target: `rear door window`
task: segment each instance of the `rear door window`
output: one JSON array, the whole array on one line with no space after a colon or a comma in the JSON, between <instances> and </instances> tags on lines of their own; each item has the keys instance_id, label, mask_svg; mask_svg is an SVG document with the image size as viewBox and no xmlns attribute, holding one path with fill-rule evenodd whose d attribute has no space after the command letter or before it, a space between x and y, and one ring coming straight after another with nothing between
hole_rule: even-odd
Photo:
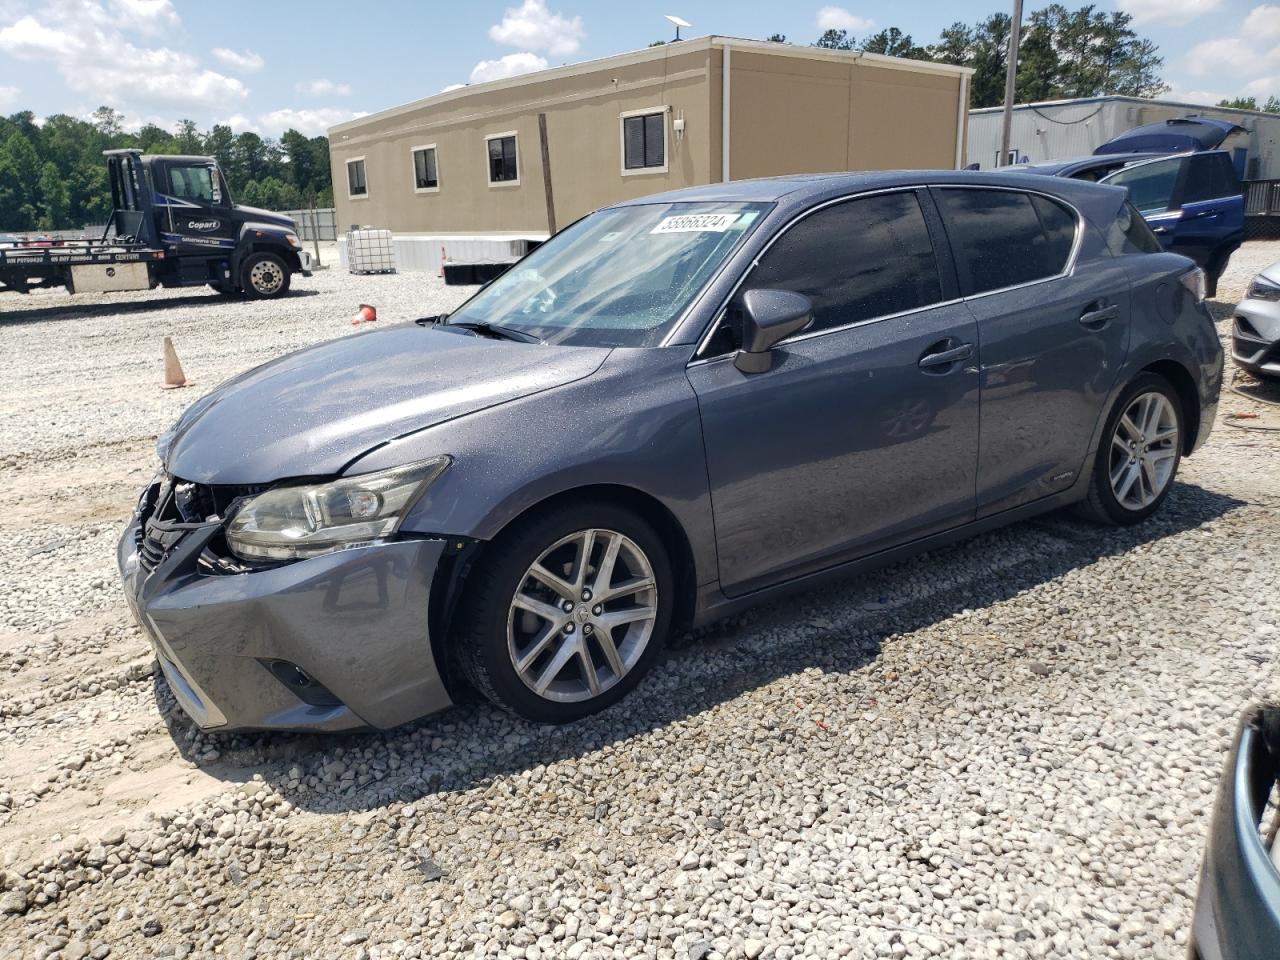
<instances>
[{"instance_id":1,"label":"rear door window","mask_svg":"<svg viewBox=\"0 0 1280 960\"><path fill-rule=\"evenodd\" d=\"M1175 199L1179 177L1183 170L1183 158L1170 158L1136 165L1120 170L1101 181L1128 189L1130 200L1138 210L1145 214L1174 209Z\"/></svg>"},{"instance_id":2,"label":"rear door window","mask_svg":"<svg viewBox=\"0 0 1280 960\"><path fill-rule=\"evenodd\" d=\"M967 296L1027 283L1056 276L1066 269L1074 244L1077 217L1066 206L1048 198L1011 190L956 188L938 188L936 194L955 257L962 293Z\"/></svg>"}]
</instances>

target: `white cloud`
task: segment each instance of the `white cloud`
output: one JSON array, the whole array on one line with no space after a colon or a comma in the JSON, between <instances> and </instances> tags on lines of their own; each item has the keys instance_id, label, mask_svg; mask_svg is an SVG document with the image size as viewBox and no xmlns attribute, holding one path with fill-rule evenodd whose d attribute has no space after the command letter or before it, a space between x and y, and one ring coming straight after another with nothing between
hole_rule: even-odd
<instances>
[{"instance_id":1,"label":"white cloud","mask_svg":"<svg viewBox=\"0 0 1280 960\"><path fill-rule=\"evenodd\" d=\"M250 126L257 131L273 136L277 136L288 128L293 128L308 136L314 136L327 133L328 128L336 124L366 115L367 112L338 108L297 109L291 108L283 108L258 116L254 124L232 127L237 130Z\"/></svg>"},{"instance_id":2,"label":"white cloud","mask_svg":"<svg viewBox=\"0 0 1280 960\"><path fill-rule=\"evenodd\" d=\"M14 86L0 85L0 109L7 109L12 106L17 102L20 92L19 88Z\"/></svg>"},{"instance_id":3,"label":"white cloud","mask_svg":"<svg viewBox=\"0 0 1280 960\"><path fill-rule=\"evenodd\" d=\"M477 83L508 78L540 70L547 69L548 63L545 59L530 52L523 52L508 55L496 60L482 60L471 70L470 83Z\"/></svg>"},{"instance_id":4,"label":"white cloud","mask_svg":"<svg viewBox=\"0 0 1280 960\"><path fill-rule=\"evenodd\" d=\"M818 29L822 31L831 30L842 30L852 33L858 33L870 30L875 25L872 20L855 15L848 10L838 6L824 6L817 11L816 20Z\"/></svg>"},{"instance_id":5,"label":"white cloud","mask_svg":"<svg viewBox=\"0 0 1280 960\"><path fill-rule=\"evenodd\" d=\"M467 84L459 83L452 83L441 89L440 93L449 92L453 90L464 88Z\"/></svg>"},{"instance_id":6,"label":"white cloud","mask_svg":"<svg viewBox=\"0 0 1280 960\"><path fill-rule=\"evenodd\" d=\"M1275 41L1280 40L1280 6L1265 4L1253 8L1244 20L1242 32L1244 36L1250 37L1260 41Z\"/></svg>"},{"instance_id":7,"label":"white cloud","mask_svg":"<svg viewBox=\"0 0 1280 960\"><path fill-rule=\"evenodd\" d=\"M352 92L351 85L336 82L326 79L315 79L296 84L295 89L302 93L314 96L349 96Z\"/></svg>"},{"instance_id":8,"label":"white cloud","mask_svg":"<svg viewBox=\"0 0 1280 960\"><path fill-rule=\"evenodd\" d=\"M1210 106L1215 105L1225 99L1229 99L1236 95L1219 91L1191 90L1181 88L1176 84L1172 84L1170 90L1166 93L1161 95L1161 99L1166 99L1174 101Z\"/></svg>"},{"instance_id":9,"label":"white cloud","mask_svg":"<svg viewBox=\"0 0 1280 960\"><path fill-rule=\"evenodd\" d=\"M1199 43L1190 49L1185 57L1187 70L1195 76L1219 76L1225 73L1248 72L1251 63L1256 57L1256 52L1242 39L1231 37L1220 37Z\"/></svg>"},{"instance_id":10,"label":"white cloud","mask_svg":"<svg viewBox=\"0 0 1280 960\"><path fill-rule=\"evenodd\" d=\"M116 22L126 28L148 35L156 35L179 26L180 22L179 16L169 0L110 0L109 6Z\"/></svg>"},{"instance_id":11,"label":"white cloud","mask_svg":"<svg viewBox=\"0 0 1280 960\"><path fill-rule=\"evenodd\" d=\"M585 34L581 17L566 18L560 14L548 11L545 0L525 0L519 8L506 8L502 22L489 28L489 37L497 43L527 50L544 50L553 56L562 56L574 53L578 50Z\"/></svg>"},{"instance_id":12,"label":"white cloud","mask_svg":"<svg viewBox=\"0 0 1280 960\"><path fill-rule=\"evenodd\" d=\"M1135 24L1162 23L1177 26L1185 25L1198 17L1211 12L1221 7L1223 0L1119 0L1118 5L1123 11L1131 15Z\"/></svg>"},{"instance_id":13,"label":"white cloud","mask_svg":"<svg viewBox=\"0 0 1280 960\"><path fill-rule=\"evenodd\" d=\"M128 33L151 33L176 23L176 15L167 0L65 0L41 7L39 13L22 16L0 30L0 51L20 60L47 63L57 70L68 90L99 102L105 99L127 113L143 113L156 107L186 110L223 106L243 101L250 93L241 81L202 67L192 54L161 46L141 46L130 40Z\"/></svg>"},{"instance_id":14,"label":"white cloud","mask_svg":"<svg viewBox=\"0 0 1280 960\"><path fill-rule=\"evenodd\" d=\"M214 48L211 52L214 57L230 68L245 73L258 72L266 64L262 56L249 50L237 51L227 48Z\"/></svg>"}]
</instances>

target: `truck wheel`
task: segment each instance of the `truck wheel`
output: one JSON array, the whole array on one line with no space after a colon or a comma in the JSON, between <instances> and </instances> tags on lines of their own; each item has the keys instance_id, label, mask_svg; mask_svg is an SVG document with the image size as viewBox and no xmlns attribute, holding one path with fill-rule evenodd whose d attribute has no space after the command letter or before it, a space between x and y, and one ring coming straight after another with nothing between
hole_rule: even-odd
<instances>
[{"instance_id":1,"label":"truck wheel","mask_svg":"<svg viewBox=\"0 0 1280 960\"><path fill-rule=\"evenodd\" d=\"M279 296L288 291L290 284L290 271L283 259L272 253L261 252L250 255L242 264L240 276L241 288L246 296L255 299L265 299Z\"/></svg>"}]
</instances>

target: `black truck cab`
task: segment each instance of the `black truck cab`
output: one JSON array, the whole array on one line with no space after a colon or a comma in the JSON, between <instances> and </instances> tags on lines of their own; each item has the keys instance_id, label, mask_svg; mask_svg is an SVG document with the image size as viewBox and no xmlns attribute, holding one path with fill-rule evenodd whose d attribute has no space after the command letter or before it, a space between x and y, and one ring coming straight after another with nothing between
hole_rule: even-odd
<instances>
[{"instance_id":1,"label":"black truck cab","mask_svg":"<svg viewBox=\"0 0 1280 960\"><path fill-rule=\"evenodd\" d=\"M308 262L296 233L295 221L286 216L234 203L215 159L208 157L173 155L144 155L135 149L106 151L113 196L115 234L118 239L128 239L164 251L165 256L152 262L156 282L164 286L210 285L224 293L240 292L252 297L272 297L287 291L292 273L305 271Z\"/></svg>"}]
</instances>

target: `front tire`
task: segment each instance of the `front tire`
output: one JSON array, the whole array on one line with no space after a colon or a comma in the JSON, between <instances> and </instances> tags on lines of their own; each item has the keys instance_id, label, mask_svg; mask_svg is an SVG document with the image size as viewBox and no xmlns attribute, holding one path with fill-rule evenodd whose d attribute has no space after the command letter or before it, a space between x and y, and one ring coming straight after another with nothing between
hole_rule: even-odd
<instances>
[{"instance_id":1,"label":"front tire","mask_svg":"<svg viewBox=\"0 0 1280 960\"><path fill-rule=\"evenodd\" d=\"M1172 488L1180 461L1184 439L1185 419L1180 400L1169 382L1159 375L1146 373L1136 378L1120 396L1106 422L1095 459L1090 485L1082 509L1089 518L1107 525L1128 525L1140 522L1153 514L1163 503Z\"/></svg>"},{"instance_id":2,"label":"front tire","mask_svg":"<svg viewBox=\"0 0 1280 960\"><path fill-rule=\"evenodd\" d=\"M275 254L267 252L261 252L250 255L241 266L240 277L241 289L247 297L255 299L268 299L281 296L288 291L291 277L289 267L282 258Z\"/></svg>"},{"instance_id":3,"label":"front tire","mask_svg":"<svg viewBox=\"0 0 1280 960\"><path fill-rule=\"evenodd\" d=\"M565 723L593 714L617 702L635 686L658 658L672 619L674 580L666 547L652 526L630 510L603 501L566 505L519 523L495 539L471 578L459 612L455 654L469 681L494 704L534 722Z\"/></svg>"}]
</instances>

